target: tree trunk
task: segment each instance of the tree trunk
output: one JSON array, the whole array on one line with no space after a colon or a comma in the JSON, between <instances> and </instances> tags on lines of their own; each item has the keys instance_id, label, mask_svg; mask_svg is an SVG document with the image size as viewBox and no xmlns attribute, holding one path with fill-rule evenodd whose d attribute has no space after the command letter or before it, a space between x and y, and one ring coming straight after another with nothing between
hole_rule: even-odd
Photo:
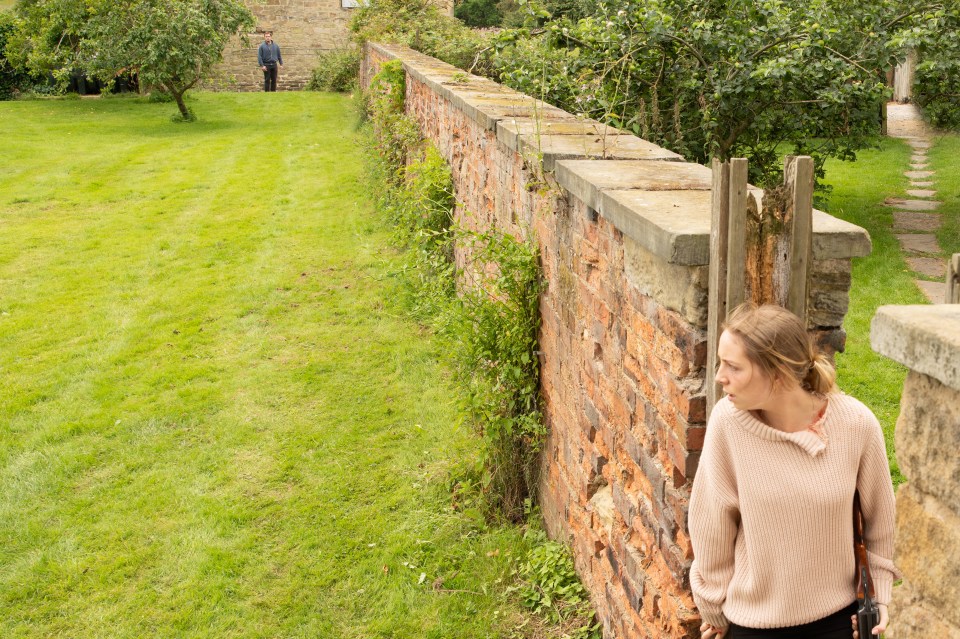
<instances>
[{"instance_id":1,"label":"tree trunk","mask_svg":"<svg viewBox=\"0 0 960 639\"><path fill-rule=\"evenodd\" d=\"M191 120L191 115L188 109L185 104L183 97L184 93L183 91L178 92L172 91L171 93L175 100L182 116L184 120Z\"/></svg>"}]
</instances>

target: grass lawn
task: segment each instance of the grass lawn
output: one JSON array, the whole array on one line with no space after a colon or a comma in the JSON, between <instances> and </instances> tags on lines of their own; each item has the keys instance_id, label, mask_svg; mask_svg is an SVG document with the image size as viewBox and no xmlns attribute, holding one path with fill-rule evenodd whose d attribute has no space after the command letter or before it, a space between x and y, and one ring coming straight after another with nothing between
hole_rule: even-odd
<instances>
[{"instance_id":1,"label":"grass lawn","mask_svg":"<svg viewBox=\"0 0 960 639\"><path fill-rule=\"evenodd\" d=\"M347 97L310 93L198 94L191 101L199 123L173 124L174 106L118 98L0 103L5 170L0 175L0 577L0 637L138 638L149 637L463 638L501 636L502 619L518 613L501 593L513 559L525 547L516 528L489 528L479 519L453 510L444 483L456 460L475 454L473 437L457 429L438 344L402 314L395 276L396 260L366 198Z\"/></svg>"},{"instance_id":2,"label":"grass lawn","mask_svg":"<svg viewBox=\"0 0 960 639\"><path fill-rule=\"evenodd\" d=\"M900 399L907 368L872 351L869 338L870 323L880 305L924 304L926 299L913 282L914 276L905 262L893 232L893 209L882 204L886 197L904 197L910 181L902 175L909 168L910 148L900 140L882 139L879 149L861 151L856 162L829 161L825 181L833 186L827 209L831 214L863 227L869 232L874 248L869 256L854 260L850 307L844 326L848 334L846 352L837 356L838 383L844 391L861 399L874 411L884 428L894 480L899 482L903 480L894 456L893 428L899 413Z\"/></svg>"},{"instance_id":3,"label":"grass lawn","mask_svg":"<svg viewBox=\"0 0 960 639\"><path fill-rule=\"evenodd\" d=\"M938 241L946 256L960 252L960 135L955 133L934 137L934 146L929 153L931 169L936 171L935 181L936 197L943 202L940 209L943 219L943 225L938 234Z\"/></svg>"}]
</instances>

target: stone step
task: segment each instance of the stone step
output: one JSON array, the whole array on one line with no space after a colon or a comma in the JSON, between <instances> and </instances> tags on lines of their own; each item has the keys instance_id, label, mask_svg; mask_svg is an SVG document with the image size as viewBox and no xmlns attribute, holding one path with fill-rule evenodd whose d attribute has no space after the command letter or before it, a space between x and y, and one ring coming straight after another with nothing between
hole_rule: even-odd
<instances>
[{"instance_id":1,"label":"stone step","mask_svg":"<svg viewBox=\"0 0 960 639\"><path fill-rule=\"evenodd\" d=\"M910 179L921 179L930 178L935 175L935 171L907 171L903 174Z\"/></svg>"},{"instance_id":2,"label":"stone step","mask_svg":"<svg viewBox=\"0 0 960 639\"><path fill-rule=\"evenodd\" d=\"M935 182L931 181L911 181L910 186L920 188L931 187L935 185Z\"/></svg>"},{"instance_id":3,"label":"stone step","mask_svg":"<svg viewBox=\"0 0 960 639\"><path fill-rule=\"evenodd\" d=\"M928 158L925 152L918 152L911 156L910 160L912 163L916 163L927 162Z\"/></svg>"},{"instance_id":4,"label":"stone step","mask_svg":"<svg viewBox=\"0 0 960 639\"><path fill-rule=\"evenodd\" d=\"M932 144L929 140L921 138L911 138L906 140L907 144L916 150L924 149L928 149L932 147Z\"/></svg>"},{"instance_id":5,"label":"stone step","mask_svg":"<svg viewBox=\"0 0 960 639\"><path fill-rule=\"evenodd\" d=\"M932 304L943 304L945 299L946 290L946 286L944 282L934 282L922 280L915 280L916 285Z\"/></svg>"},{"instance_id":6,"label":"stone step","mask_svg":"<svg viewBox=\"0 0 960 639\"><path fill-rule=\"evenodd\" d=\"M936 190L922 189L910 189L906 190L906 194L912 197L917 198L933 198L936 194Z\"/></svg>"},{"instance_id":7,"label":"stone step","mask_svg":"<svg viewBox=\"0 0 960 639\"><path fill-rule=\"evenodd\" d=\"M941 252L941 249L934 234L921 233L919 234L896 234L895 236L900 243L901 248L904 252L916 254L937 254Z\"/></svg>"},{"instance_id":8,"label":"stone step","mask_svg":"<svg viewBox=\"0 0 960 639\"><path fill-rule=\"evenodd\" d=\"M911 170L926 170L929 166L928 162L916 162L910 164Z\"/></svg>"},{"instance_id":9,"label":"stone step","mask_svg":"<svg viewBox=\"0 0 960 639\"><path fill-rule=\"evenodd\" d=\"M942 226L942 215L935 213L927 213L911 211L895 211L893 214L895 231L936 231Z\"/></svg>"},{"instance_id":10,"label":"stone step","mask_svg":"<svg viewBox=\"0 0 960 639\"><path fill-rule=\"evenodd\" d=\"M884 202L885 205L895 207L901 210L912 211L932 211L939 208L941 202L933 200L916 200L897 198L887 198Z\"/></svg>"},{"instance_id":11,"label":"stone step","mask_svg":"<svg viewBox=\"0 0 960 639\"><path fill-rule=\"evenodd\" d=\"M905 257L906 261L911 270L927 277L934 278L944 279L946 274L946 261L940 258L920 257Z\"/></svg>"}]
</instances>

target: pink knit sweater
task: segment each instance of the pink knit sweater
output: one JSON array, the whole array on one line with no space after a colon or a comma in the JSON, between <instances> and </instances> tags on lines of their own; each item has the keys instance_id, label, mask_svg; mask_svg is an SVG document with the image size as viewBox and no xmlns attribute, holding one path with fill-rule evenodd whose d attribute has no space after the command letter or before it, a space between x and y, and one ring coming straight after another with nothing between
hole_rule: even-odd
<instances>
[{"instance_id":1,"label":"pink knit sweater","mask_svg":"<svg viewBox=\"0 0 960 639\"><path fill-rule=\"evenodd\" d=\"M878 603L889 603L893 580L899 576L893 562L894 498L881 427L869 409L852 397L833 392L821 421L806 431L788 434L768 426L723 398L713 410L690 502L689 526L695 556L690 574L693 595L704 621L720 628L731 622L751 628L774 628L805 624L835 613L855 600L855 577L852 522L852 505L855 489L859 489L866 524L865 537Z\"/></svg>"}]
</instances>

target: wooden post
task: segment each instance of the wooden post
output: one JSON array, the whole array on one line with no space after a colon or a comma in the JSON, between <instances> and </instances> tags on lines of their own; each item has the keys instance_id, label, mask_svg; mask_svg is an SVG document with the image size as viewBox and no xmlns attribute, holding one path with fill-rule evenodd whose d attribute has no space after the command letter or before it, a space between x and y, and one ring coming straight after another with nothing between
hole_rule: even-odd
<instances>
[{"instance_id":1,"label":"wooden post","mask_svg":"<svg viewBox=\"0 0 960 639\"><path fill-rule=\"evenodd\" d=\"M946 281L945 303L952 304L960 304L960 253L952 255L951 259L948 262Z\"/></svg>"},{"instance_id":2,"label":"wooden post","mask_svg":"<svg viewBox=\"0 0 960 639\"><path fill-rule=\"evenodd\" d=\"M707 363L706 378L707 418L722 393L715 380L717 365L717 344L720 333L720 327L725 319L727 310L727 277L728 233L730 197L730 165L713 158L712 167L711 222L708 297Z\"/></svg>"},{"instance_id":3,"label":"wooden post","mask_svg":"<svg viewBox=\"0 0 960 639\"><path fill-rule=\"evenodd\" d=\"M792 223L789 282L784 306L801 318L806 319L807 289L807 277L812 255L812 208L814 181L814 170L813 159L808 156L790 157L786 160L784 180L791 195L789 203L792 215Z\"/></svg>"},{"instance_id":4,"label":"wooden post","mask_svg":"<svg viewBox=\"0 0 960 639\"><path fill-rule=\"evenodd\" d=\"M746 260L747 206L749 194L748 189L748 160L744 158L735 158L730 160L729 177L729 221L727 259L726 313L735 308L746 300L746 275L745 270Z\"/></svg>"}]
</instances>

